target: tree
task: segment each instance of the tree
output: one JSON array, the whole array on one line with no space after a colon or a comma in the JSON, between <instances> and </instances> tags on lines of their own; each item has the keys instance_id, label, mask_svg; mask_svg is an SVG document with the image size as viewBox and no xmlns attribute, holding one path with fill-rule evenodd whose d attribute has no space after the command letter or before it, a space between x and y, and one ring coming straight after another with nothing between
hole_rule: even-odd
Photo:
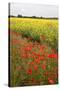
<instances>
[{"instance_id":1,"label":"tree","mask_svg":"<svg viewBox=\"0 0 60 90\"><path fill-rule=\"evenodd\" d=\"M22 17L23 16L18 14L17 18L18 17Z\"/></svg>"},{"instance_id":2,"label":"tree","mask_svg":"<svg viewBox=\"0 0 60 90\"><path fill-rule=\"evenodd\" d=\"M32 18L36 18L36 16L32 16Z\"/></svg>"}]
</instances>

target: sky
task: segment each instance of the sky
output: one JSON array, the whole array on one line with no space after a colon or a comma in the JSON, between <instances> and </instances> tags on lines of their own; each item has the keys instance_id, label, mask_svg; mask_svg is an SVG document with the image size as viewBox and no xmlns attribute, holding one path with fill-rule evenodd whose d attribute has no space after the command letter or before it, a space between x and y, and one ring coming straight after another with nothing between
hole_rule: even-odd
<instances>
[{"instance_id":1,"label":"sky","mask_svg":"<svg viewBox=\"0 0 60 90\"><path fill-rule=\"evenodd\" d=\"M11 3L10 6L10 15L18 16L16 15L20 14L18 15L29 16L33 16L42 17L40 16L45 17L58 17L58 6L54 5L43 5L37 4L23 3Z\"/></svg>"}]
</instances>

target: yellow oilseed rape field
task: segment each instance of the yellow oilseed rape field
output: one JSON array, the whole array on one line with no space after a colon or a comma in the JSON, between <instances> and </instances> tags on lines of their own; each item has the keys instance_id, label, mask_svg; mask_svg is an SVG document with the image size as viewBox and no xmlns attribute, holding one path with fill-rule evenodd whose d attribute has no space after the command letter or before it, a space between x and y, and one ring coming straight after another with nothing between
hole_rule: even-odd
<instances>
[{"instance_id":1,"label":"yellow oilseed rape field","mask_svg":"<svg viewBox=\"0 0 60 90\"><path fill-rule=\"evenodd\" d=\"M58 36L58 20L51 19L53 20L47 19L38 19L24 18L10 18L10 28L11 30L15 30L16 32L20 32L23 36L30 37L35 41L35 40L41 42L41 43L45 43L45 42L53 47L57 49L57 43L58 39L57 41L58 37L57 34ZM45 36L45 40L43 42L42 36L44 38Z\"/></svg>"}]
</instances>

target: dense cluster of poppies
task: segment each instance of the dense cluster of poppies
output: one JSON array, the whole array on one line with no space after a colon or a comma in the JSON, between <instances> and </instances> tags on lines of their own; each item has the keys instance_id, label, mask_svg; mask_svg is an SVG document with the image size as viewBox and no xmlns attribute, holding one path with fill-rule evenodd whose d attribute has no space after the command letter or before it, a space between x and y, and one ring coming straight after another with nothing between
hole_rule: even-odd
<instances>
[{"instance_id":1,"label":"dense cluster of poppies","mask_svg":"<svg viewBox=\"0 0 60 90\"><path fill-rule=\"evenodd\" d=\"M10 33L15 35L11 40L11 45L14 45L13 49L12 47L11 49L13 53L13 57L12 55L13 61L11 61L15 63L13 63L14 65L13 64L14 68L14 72L11 73L17 72L15 73L16 77L13 79L17 80L17 78L19 78L17 82L14 83L20 82L19 83L21 84L23 80L24 82L24 86L26 82L27 83L26 85L38 84L42 85L41 84L45 85L43 84L55 84L57 83L57 79L58 75L57 70L58 70L57 66L58 60L57 62L58 58L58 55L56 50L51 48L50 46L44 45L37 42L34 42L30 41L29 43L28 39L24 38L26 39L23 40L21 35L19 33L19 35L15 32ZM14 38L16 37L16 36L22 38L20 39ZM18 75L17 73L18 71ZM13 75L12 77L14 77ZM25 77L26 75L26 79Z\"/></svg>"}]
</instances>

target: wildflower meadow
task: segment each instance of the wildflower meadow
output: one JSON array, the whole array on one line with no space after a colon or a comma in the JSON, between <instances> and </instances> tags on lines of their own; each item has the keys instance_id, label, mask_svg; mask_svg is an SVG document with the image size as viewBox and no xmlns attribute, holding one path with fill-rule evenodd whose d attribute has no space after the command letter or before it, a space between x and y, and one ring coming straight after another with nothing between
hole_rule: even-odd
<instances>
[{"instance_id":1,"label":"wildflower meadow","mask_svg":"<svg viewBox=\"0 0 60 90\"><path fill-rule=\"evenodd\" d=\"M14 17L12 18L11 16L10 21L10 85L13 86L25 86L29 85L27 86L34 85L46 85L57 84L58 82L58 19L42 19L26 18L18 18Z\"/></svg>"}]
</instances>

